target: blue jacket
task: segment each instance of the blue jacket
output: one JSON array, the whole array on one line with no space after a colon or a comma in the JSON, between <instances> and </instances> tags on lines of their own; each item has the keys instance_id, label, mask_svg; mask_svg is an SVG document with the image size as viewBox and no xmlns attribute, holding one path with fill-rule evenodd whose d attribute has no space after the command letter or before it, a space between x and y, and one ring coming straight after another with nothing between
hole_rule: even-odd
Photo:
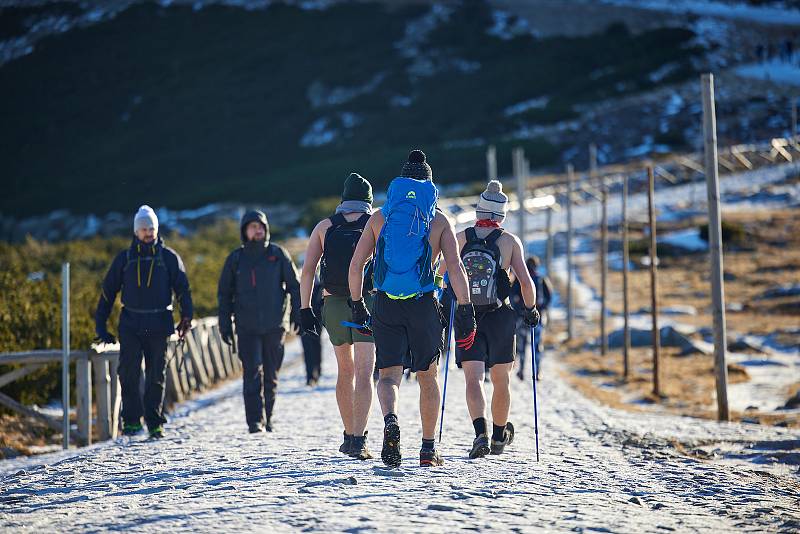
<instances>
[{"instance_id":1,"label":"blue jacket","mask_svg":"<svg viewBox=\"0 0 800 534\"><path fill-rule=\"evenodd\" d=\"M120 317L119 329L132 330L140 334L148 335L169 336L174 332L173 316L172 312L173 292L180 306L181 317L191 319L193 315L193 307L189 283L182 260L175 251L165 246L160 236L154 244L146 244L135 238L129 248L117 255L104 279L95 315L97 333L105 331L108 318L112 310L117 295L121 290L122 311Z\"/></svg>"}]
</instances>

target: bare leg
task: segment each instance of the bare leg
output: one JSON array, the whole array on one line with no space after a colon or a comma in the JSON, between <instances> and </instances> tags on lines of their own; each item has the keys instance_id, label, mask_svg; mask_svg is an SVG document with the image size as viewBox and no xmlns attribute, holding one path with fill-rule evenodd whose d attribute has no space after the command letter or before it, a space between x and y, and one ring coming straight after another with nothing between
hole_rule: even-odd
<instances>
[{"instance_id":1,"label":"bare leg","mask_svg":"<svg viewBox=\"0 0 800 534\"><path fill-rule=\"evenodd\" d=\"M422 435L423 439L434 439L440 406L441 398L438 380L438 367L434 362L427 371L419 371L416 373L420 389L420 413L422 425Z\"/></svg>"},{"instance_id":2,"label":"bare leg","mask_svg":"<svg viewBox=\"0 0 800 534\"><path fill-rule=\"evenodd\" d=\"M391 413L397 414L397 402L400 384L402 377L402 366L395 366L379 370L379 379L377 389L377 393L383 416Z\"/></svg>"},{"instance_id":3,"label":"bare leg","mask_svg":"<svg viewBox=\"0 0 800 534\"><path fill-rule=\"evenodd\" d=\"M372 377L375 361L375 347L373 343L354 343L355 363L355 384L353 410L353 421L352 430L354 435L359 436L363 436L366 427L373 398L373 381Z\"/></svg>"},{"instance_id":4,"label":"bare leg","mask_svg":"<svg viewBox=\"0 0 800 534\"><path fill-rule=\"evenodd\" d=\"M486 409L486 404L484 388L485 366L484 361L464 361L462 365L465 377L466 389L466 401L471 420L485 417Z\"/></svg>"},{"instance_id":5,"label":"bare leg","mask_svg":"<svg viewBox=\"0 0 800 534\"><path fill-rule=\"evenodd\" d=\"M333 347L337 359L338 371L336 387L336 399L346 434L352 435L354 431L353 424L354 373L353 349L352 345L346 344Z\"/></svg>"},{"instance_id":6,"label":"bare leg","mask_svg":"<svg viewBox=\"0 0 800 534\"><path fill-rule=\"evenodd\" d=\"M492 418L493 425L504 426L508 421L511 400L510 391L510 377L514 363L507 363L505 364L496 364L490 370L491 379L493 384L493 392L491 404Z\"/></svg>"}]
</instances>

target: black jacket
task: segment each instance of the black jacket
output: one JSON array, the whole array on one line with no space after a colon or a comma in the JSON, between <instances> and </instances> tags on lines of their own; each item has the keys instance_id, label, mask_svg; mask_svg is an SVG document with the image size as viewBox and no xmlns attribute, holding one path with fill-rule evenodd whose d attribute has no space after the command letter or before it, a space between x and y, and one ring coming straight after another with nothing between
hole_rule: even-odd
<instances>
[{"instance_id":1,"label":"black jacket","mask_svg":"<svg viewBox=\"0 0 800 534\"><path fill-rule=\"evenodd\" d=\"M530 275L536 288L537 309L542 312L548 310L552 297L552 290L549 278L535 273ZM520 314L525 310L524 301L522 297L521 287L518 280L515 281L511 289L511 303L513 308Z\"/></svg>"},{"instance_id":2,"label":"black jacket","mask_svg":"<svg viewBox=\"0 0 800 534\"><path fill-rule=\"evenodd\" d=\"M172 308L173 292L180 306L181 316L191 319L193 315L193 307L189 283L182 260L175 251L165 246L160 236L154 244L146 244L134 238L130 247L116 256L104 279L95 315L97 333L105 331L108 318L112 310L117 294L121 289L121 300L123 307L120 317L119 329L132 329L138 333L169 336L174 332Z\"/></svg>"},{"instance_id":3,"label":"black jacket","mask_svg":"<svg viewBox=\"0 0 800 534\"><path fill-rule=\"evenodd\" d=\"M259 221L268 229L266 217L262 212L249 212L243 217L241 225L243 245L228 256L219 279L218 292L219 326L222 332L232 332L231 316L235 316L237 334L262 334L287 330L291 313L292 322L299 322L300 293L297 271L288 253L283 247L269 242L269 232L266 241L246 242L245 228L250 222Z\"/></svg>"}]
</instances>

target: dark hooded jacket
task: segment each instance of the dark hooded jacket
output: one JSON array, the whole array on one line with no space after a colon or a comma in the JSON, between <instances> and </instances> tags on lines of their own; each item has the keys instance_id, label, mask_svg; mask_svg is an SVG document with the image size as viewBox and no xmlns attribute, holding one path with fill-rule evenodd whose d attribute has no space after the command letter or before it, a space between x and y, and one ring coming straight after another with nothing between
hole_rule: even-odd
<instances>
[{"instance_id":1,"label":"dark hooded jacket","mask_svg":"<svg viewBox=\"0 0 800 534\"><path fill-rule=\"evenodd\" d=\"M146 335L170 336L174 331L172 307L174 293L180 307L180 316L191 319L193 315L193 307L189 283L182 260L174 250L165 246L160 236L153 244L147 244L134 237L130 247L117 255L105 277L95 315L97 333L105 331L107 321L113 307L117 294L121 289L121 300L123 307L120 317L119 330L127 329Z\"/></svg>"},{"instance_id":2,"label":"dark hooded jacket","mask_svg":"<svg viewBox=\"0 0 800 534\"><path fill-rule=\"evenodd\" d=\"M269 227L266 215L258 210L245 213L241 221L241 232L242 246L231 253L226 260L218 284L219 323L221 332L232 332L231 316L235 317L237 333L258 335L287 330L290 316L293 322L299 322L300 293L297 271L288 253L283 247L270 242ZM246 226L253 221L261 222L266 228L266 240L255 242L247 241Z\"/></svg>"}]
</instances>

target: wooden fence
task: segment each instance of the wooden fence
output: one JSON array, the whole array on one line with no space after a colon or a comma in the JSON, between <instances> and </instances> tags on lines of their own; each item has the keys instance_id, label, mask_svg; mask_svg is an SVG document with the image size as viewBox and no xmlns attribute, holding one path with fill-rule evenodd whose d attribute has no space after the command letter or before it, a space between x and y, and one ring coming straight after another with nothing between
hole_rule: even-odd
<instances>
[{"instance_id":1,"label":"wooden fence","mask_svg":"<svg viewBox=\"0 0 800 534\"><path fill-rule=\"evenodd\" d=\"M237 354L222 341L216 316L194 320L193 328L187 334L183 343L179 343L176 334L169 339L167 351L165 405L169 406L187 399L195 392L203 391L217 383L241 375L241 364ZM72 351L69 358L76 366L76 399L77 441L81 444L91 444L93 437L93 419L97 426L96 436L101 440L117 438L120 426L119 415L121 399L117 370L119 357L119 344L93 347L87 351ZM38 350L32 351L0 354L0 364L16 364L22 366L0 376L0 388L35 371L43 366L62 362L62 350ZM0 392L0 404L12 410L43 422L55 430L62 431L61 420L45 414L34 408L26 406Z\"/></svg>"}]
</instances>

